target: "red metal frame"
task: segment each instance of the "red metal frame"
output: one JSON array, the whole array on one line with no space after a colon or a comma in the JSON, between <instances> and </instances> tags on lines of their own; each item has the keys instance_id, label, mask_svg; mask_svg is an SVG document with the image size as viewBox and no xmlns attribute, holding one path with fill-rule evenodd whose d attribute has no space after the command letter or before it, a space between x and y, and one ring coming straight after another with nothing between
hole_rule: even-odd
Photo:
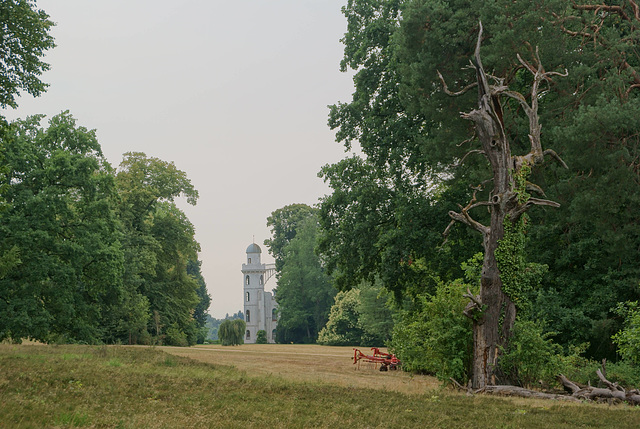
<instances>
[{"instance_id":1,"label":"red metal frame","mask_svg":"<svg viewBox=\"0 0 640 429\"><path fill-rule=\"evenodd\" d=\"M361 360L366 362L373 363L377 367L378 364L380 364L380 371L394 370L398 369L401 365L400 359L399 361L394 354L384 353L380 351L378 347L372 347L373 355L367 355L363 353L358 349L354 348L354 364L358 364L358 369Z\"/></svg>"}]
</instances>

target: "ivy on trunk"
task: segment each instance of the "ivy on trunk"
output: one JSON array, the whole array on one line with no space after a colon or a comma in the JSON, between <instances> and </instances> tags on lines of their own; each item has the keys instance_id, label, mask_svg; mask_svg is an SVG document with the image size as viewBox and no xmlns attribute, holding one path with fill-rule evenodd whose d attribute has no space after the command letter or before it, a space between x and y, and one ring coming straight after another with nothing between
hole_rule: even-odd
<instances>
[{"instance_id":1,"label":"ivy on trunk","mask_svg":"<svg viewBox=\"0 0 640 429\"><path fill-rule=\"evenodd\" d=\"M529 101L520 93L510 90L504 83L504 79L489 75L485 72L481 59L482 25L481 23L472 65L476 72L476 82L457 92L450 91L441 75L439 76L447 95L458 96L477 86L478 94L478 107L470 112L461 114L462 118L472 121L482 149L474 149L464 156L475 153L484 155L490 164L493 175L486 183L492 183L493 187L486 201L477 201L475 191L471 201L458 212L450 211L451 223L445 232L446 236L453 223L462 222L483 235L484 255L481 277L481 288L478 296L467 293L470 302L464 313L473 320L473 331L474 341L472 371L472 386L477 389L488 385L503 384L510 381L500 371L498 363L502 350L508 343L516 317L516 306L513 300L516 285L505 286L496 254L506 229L521 229L522 216L533 205L559 207L558 203L549 200L531 197L526 190L542 192L541 188L526 181L532 167L543 163L546 155L567 166L552 149L543 150L540 136L541 128L538 117L538 101L541 96L540 85L551 80L553 76L567 76L557 72L544 72L537 49L531 63L517 57L523 67L532 74L531 94ZM529 131L530 151L524 155L512 155L505 128L501 103L505 98L515 100L529 119ZM473 218L469 212L476 207L487 207L491 213L489 225L484 225ZM482 190L484 183L475 188L476 192Z\"/></svg>"}]
</instances>

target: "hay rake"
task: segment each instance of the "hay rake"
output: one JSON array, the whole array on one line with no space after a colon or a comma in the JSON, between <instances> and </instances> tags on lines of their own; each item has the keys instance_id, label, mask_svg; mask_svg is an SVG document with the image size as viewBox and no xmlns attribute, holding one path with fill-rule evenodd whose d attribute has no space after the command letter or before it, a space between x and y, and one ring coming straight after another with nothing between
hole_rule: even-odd
<instances>
[{"instance_id":1,"label":"hay rake","mask_svg":"<svg viewBox=\"0 0 640 429\"><path fill-rule=\"evenodd\" d=\"M358 349L354 348L354 364L357 364L357 369L359 369L361 361L372 363L376 366L380 363L380 371L396 370L401 367L401 363L394 354L384 353L379 350L379 348L373 347L371 349L373 353L372 355L367 355L363 353Z\"/></svg>"}]
</instances>

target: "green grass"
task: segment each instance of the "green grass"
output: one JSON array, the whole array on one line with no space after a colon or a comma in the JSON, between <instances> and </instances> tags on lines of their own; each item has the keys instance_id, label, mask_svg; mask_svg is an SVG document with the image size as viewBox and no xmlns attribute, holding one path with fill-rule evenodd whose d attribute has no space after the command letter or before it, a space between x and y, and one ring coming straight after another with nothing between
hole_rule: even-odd
<instances>
[{"instance_id":1,"label":"green grass","mask_svg":"<svg viewBox=\"0 0 640 429\"><path fill-rule=\"evenodd\" d=\"M275 377L251 377L231 367L215 366L169 355L152 348L68 346L0 345L0 428L84 427L107 428L165 428L192 427L251 428L255 427L286 428L334 427L427 428L635 428L640 426L640 408L586 404L569 404L551 401L512 400L482 396L469 397L444 390L434 390L422 395L407 395L364 389L335 387L326 384L293 382Z\"/></svg>"}]
</instances>

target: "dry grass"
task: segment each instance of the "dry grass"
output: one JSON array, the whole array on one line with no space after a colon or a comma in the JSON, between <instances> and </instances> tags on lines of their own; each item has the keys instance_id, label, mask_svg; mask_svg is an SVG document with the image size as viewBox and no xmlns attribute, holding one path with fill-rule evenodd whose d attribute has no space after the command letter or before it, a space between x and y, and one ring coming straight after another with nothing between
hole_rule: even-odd
<instances>
[{"instance_id":1,"label":"dry grass","mask_svg":"<svg viewBox=\"0 0 640 429\"><path fill-rule=\"evenodd\" d=\"M433 377L417 375L413 376L401 371L380 372L373 364L362 363L358 365L353 365L353 347L334 347L315 345L246 344L234 347L215 345L206 345L189 348L169 347L158 347L168 353L208 363L233 366L249 375L272 376L280 377L296 382L320 383L352 388L367 388L411 394L420 394L439 387L439 382ZM360 348L364 353L368 353L370 349Z\"/></svg>"},{"instance_id":2,"label":"dry grass","mask_svg":"<svg viewBox=\"0 0 640 429\"><path fill-rule=\"evenodd\" d=\"M569 404L551 401L507 400L479 395L472 397L437 389L420 393L419 380L424 380L426 389L434 380L427 378L412 378L400 373L381 373L372 369L353 370L349 348L324 348L316 346L247 346L217 350L213 347L166 350L215 363L208 363L171 355L151 347L117 347L9 345L0 344L0 428L47 428L70 427L106 428L326 428L347 427L370 428L542 428L639 428L640 408L586 404ZM410 394L393 392L408 386L417 392ZM234 363L235 369L225 363Z\"/></svg>"}]
</instances>

